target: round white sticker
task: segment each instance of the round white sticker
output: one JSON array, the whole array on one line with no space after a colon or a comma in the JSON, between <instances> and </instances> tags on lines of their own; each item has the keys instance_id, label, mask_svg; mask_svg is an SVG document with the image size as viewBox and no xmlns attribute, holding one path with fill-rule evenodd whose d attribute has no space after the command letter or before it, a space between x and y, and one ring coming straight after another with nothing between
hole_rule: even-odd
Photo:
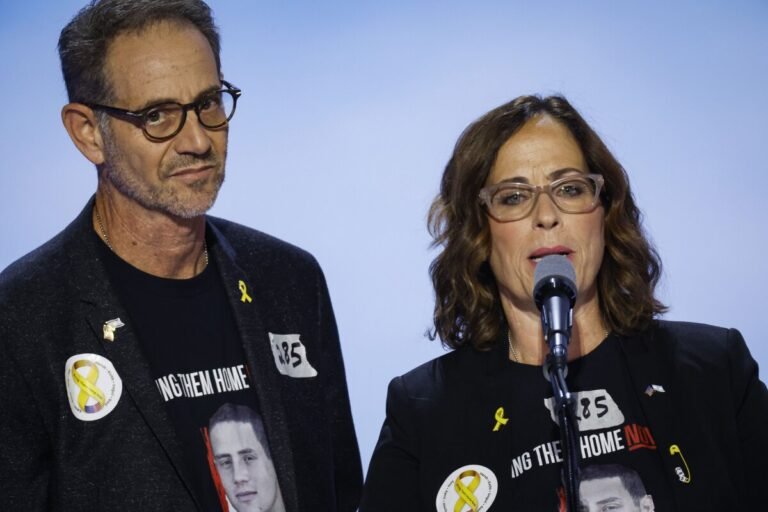
<instances>
[{"instance_id":1,"label":"round white sticker","mask_svg":"<svg viewBox=\"0 0 768 512\"><path fill-rule=\"evenodd\" d=\"M436 498L436 508L438 512L465 512L469 511L480 512L488 510L495 499L498 491L498 482L494 473L486 467L479 465L466 465L452 472L441 486Z\"/></svg>"},{"instance_id":2,"label":"round white sticker","mask_svg":"<svg viewBox=\"0 0 768 512\"><path fill-rule=\"evenodd\" d=\"M86 354L73 355L65 362L65 380L70 407L76 418L85 421L93 421L102 418L111 412L117 404L122 394L122 382L113 365L109 360L98 354Z\"/></svg>"}]
</instances>

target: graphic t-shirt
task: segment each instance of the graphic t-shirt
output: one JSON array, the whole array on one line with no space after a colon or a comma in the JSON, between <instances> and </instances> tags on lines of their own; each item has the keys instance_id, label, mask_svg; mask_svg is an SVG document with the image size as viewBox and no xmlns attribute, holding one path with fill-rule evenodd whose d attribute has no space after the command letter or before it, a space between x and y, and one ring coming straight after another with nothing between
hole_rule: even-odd
<instances>
[{"instance_id":1,"label":"graphic t-shirt","mask_svg":"<svg viewBox=\"0 0 768 512\"><path fill-rule=\"evenodd\" d=\"M441 412L448 406L453 413L449 426L424 414L425 427L433 437L419 452L424 476L421 482L424 500L442 512L492 511L539 512L557 512L565 509L562 478L563 452L551 385L544 377L542 367L509 362L506 339L485 352L471 351L464 353L466 379L446 378L434 406ZM671 486L653 430L645 417L640 400L651 398L636 392L619 339L611 334L590 354L568 363L567 385L577 404L575 411L580 432L579 449L581 457L580 512L609 510L658 511L672 510ZM450 367L460 359L447 356L445 366L452 375L459 367ZM427 412L432 404L413 400L414 407L424 407Z\"/></svg>"},{"instance_id":2,"label":"graphic t-shirt","mask_svg":"<svg viewBox=\"0 0 768 512\"><path fill-rule=\"evenodd\" d=\"M610 336L589 355L568 363L567 382L571 393L575 396L577 421L579 426L582 475L580 493L583 510L654 510L661 511L670 509L667 485L663 479L662 461L653 435L635 394L616 337ZM512 448L509 476L502 485L507 485L513 503L524 505L520 510L559 510L563 494L561 476L562 456L559 427L550 383L543 376L541 367L510 363L506 377L510 389L527 391L511 394L509 406L514 415L507 426Z\"/></svg>"},{"instance_id":3,"label":"graphic t-shirt","mask_svg":"<svg viewBox=\"0 0 768 512\"><path fill-rule=\"evenodd\" d=\"M257 400L234 317L213 256L202 273L190 279L176 280L151 276L131 266L100 243L110 279L129 315L125 321L136 334L150 367L159 395L164 402L181 444L195 491L204 510L244 512L254 510L282 512L284 508L278 482Z\"/></svg>"}]
</instances>

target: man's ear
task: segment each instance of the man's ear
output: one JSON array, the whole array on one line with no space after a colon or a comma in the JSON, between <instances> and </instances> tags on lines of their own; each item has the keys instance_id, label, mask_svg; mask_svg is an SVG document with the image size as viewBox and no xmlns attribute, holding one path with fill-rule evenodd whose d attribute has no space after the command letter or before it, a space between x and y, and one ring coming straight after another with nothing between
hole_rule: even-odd
<instances>
[{"instance_id":1,"label":"man's ear","mask_svg":"<svg viewBox=\"0 0 768 512\"><path fill-rule=\"evenodd\" d=\"M61 115L64 126L71 139L77 148L89 161L98 166L104 163L105 157L103 149L103 141L96 117L92 109L80 103L69 103L62 108Z\"/></svg>"},{"instance_id":2,"label":"man's ear","mask_svg":"<svg viewBox=\"0 0 768 512\"><path fill-rule=\"evenodd\" d=\"M654 512L655 508L653 500L651 494L647 494L641 498L640 503L640 510L643 512Z\"/></svg>"}]
</instances>

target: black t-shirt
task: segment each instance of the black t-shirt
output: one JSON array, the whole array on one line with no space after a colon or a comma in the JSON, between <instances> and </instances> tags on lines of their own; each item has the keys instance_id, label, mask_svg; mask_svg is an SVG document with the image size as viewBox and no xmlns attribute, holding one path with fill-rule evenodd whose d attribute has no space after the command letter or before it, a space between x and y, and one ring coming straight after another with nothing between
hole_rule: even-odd
<instances>
[{"instance_id":1,"label":"black t-shirt","mask_svg":"<svg viewBox=\"0 0 768 512\"><path fill-rule=\"evenodd\" d=\"M663 479L663 468L658 446L633 389L617 338L610 336L592 352L568 364L567 382L570 392L576 395L576 413L579 425L582 478L580 497L585 510L641 510L652 501L656 511L671 510L669 491ZM558 510L563 496L561 476L562 454L559 430L550 383L544 378L541 367L510 363L505 370L506 389L520 390L504 400L514 414L505 430L511 438L510 471L498 485L506 488L507 502L516 504L515 510L546 511Z\"/></svg>"},{"instance_id":2,"label":"black t-shirt","mask_svg":"<svg viewBox=\"0 0 768 512\"><path fill-rule=\"evenodd\" d=\"M281 498L263 426L239 334L213 255L204 271L192 278L179 280L155 277L136 269L100 244L110 280L129 315L128 319L148 360L157 389L164 402L183 449L196 492L205 510L228 510L228 501L242 510L249 510L260 499L272 502L271 496L275 496L273 510L281 510ZM209 430L209 423L215 414L218 421Z\"/></svg>"}]
</instances>

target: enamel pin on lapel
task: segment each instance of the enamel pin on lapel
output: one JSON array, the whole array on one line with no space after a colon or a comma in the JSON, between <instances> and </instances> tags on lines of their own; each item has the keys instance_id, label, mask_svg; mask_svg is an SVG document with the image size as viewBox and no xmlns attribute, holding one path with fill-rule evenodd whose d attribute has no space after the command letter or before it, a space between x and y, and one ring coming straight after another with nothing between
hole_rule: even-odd
<instances>
[{"instance_id":1,"label":"enamel pin on lapel","mask_svg":"<svg viewBox=\"0 0 768 512\"><path fill-rule=\"evenodd\" d=\"M509 419L504 416L504 407L499 407L495 413L494 418L496 422L493 428L494 433L495 432L500 430L500 428L508 423Z\"/></svg>"},{"instance_id":2,"label":"enamel pin on lapel","mask_svg":"<svg viewBox=\"0 0 768 512\"><path fill-rule=\"evenodd\" d=\"M241 302L246 303L246 302L251 303L252 301L252 297L248 294L247 290L247 286L243 280L239 280L238 283L238 288L241 293L241 299L240 297Z\"/></svg>"},{"instance_id":3,"label":"enamel pin on lapel","mask_svg":"<svg viewBox=\"0 0 768 512\"><path fill-rule=\"evenodd\" d=\"M118 317L104 322L103 327L103 339L111 342L115 342L115 331L120 328L126 326Z\"/></svg>"}]
</instances>

